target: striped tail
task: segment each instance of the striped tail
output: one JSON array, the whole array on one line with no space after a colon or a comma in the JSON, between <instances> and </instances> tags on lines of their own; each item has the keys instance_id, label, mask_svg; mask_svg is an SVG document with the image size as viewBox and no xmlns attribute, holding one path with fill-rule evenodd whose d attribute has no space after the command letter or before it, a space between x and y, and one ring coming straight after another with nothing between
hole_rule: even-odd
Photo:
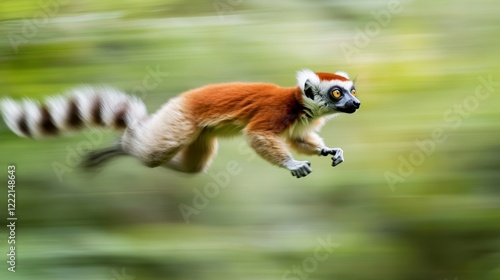
<instances>
[{"instance_id":1,"label":"striped tail","mask_svg":"<svg viewBox=\"0 0 500 280\"><path fill-rule=\"evenodd\" d=\"M58 135L62 133L94 126L122 129L133 125L137 121L148 117L146 107L140 99L125 94L115 89L107 87L94 88L85 86L73 89L68 94L48 98L44 104L40 104L32 100L26 99L21 102L17 102L9 98L5 98L0 101L0 107L7 126L15 133L20 136L37 138Z\"/></svg>"}]
</instances>

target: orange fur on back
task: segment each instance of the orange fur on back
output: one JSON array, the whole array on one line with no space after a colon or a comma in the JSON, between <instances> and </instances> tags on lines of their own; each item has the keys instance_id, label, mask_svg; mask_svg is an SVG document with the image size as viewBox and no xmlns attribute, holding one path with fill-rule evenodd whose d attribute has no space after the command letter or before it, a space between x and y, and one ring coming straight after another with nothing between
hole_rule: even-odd
<instances>
[{"instance_id":1,"label":"orange fur on back","mask_svg":"<svg viewBox=\"0 0 500 280\"><path fill-rule=\"evenodd\" d=\"M188 109L185 111L193 113L193 118L199 126L208 128L231 124L238 126L244 127L248 125L247 130L266 132L277 134L281 133L291 126L303 112L302 98L300 89L296 87L283 88L273 84L259 83L228 83L207 86L189 91L183 95L184 101Z\"/></svg>"}]
</instances>

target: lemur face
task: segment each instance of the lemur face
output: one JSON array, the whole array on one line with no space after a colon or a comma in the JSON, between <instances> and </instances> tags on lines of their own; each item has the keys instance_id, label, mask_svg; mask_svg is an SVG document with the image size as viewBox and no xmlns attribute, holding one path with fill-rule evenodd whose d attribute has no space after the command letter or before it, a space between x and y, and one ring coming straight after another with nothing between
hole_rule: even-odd
<instances>
[{"instance_id":1,"label":"lemur face","mask_svg":"<svg viewBox=\"0 0 500 280\"><path fill-rule=\"evenodd\" d=\"M347 74L343 72L329 73L315 73L309 70L304 70L297 73L297 78L302 91L304 95L304 100L305 106L312 110L317 115L333 113L339 112L344 113L353 113L360 108L361 103L356 96L356 90L354 84L349 78Z\"/></svg>"},{"instance_id":2,"label":"lemur face","mask_svg":"<svg viewBox=\"0 0 500 280\"><path fill-rule=\"evenodd\" d=\"M331 101L326 104L333 110L345 113L354 113L361 106L360 101L356 97L356 90L354 86L346 87L341 86L337 85L333 85L325 94Z\"/></svg>"}]
</instances>

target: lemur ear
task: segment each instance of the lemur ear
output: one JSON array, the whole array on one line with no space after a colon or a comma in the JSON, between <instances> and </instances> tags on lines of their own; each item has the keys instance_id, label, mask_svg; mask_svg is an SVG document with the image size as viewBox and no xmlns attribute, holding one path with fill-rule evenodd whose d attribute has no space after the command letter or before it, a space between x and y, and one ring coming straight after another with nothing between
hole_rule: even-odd
<instances>
[{"instance_id":1,"label":"lemur ear","mask_svg":"<svg viewBox=\"0 0 500 280\"><path fill-rule=\"evenodd\" d=\"M305 82L304 87L304 94L310 99L314 100L314 87L309 80L308 78Z\"/></svg>"},{"instance_id":2,"label":"lemur ear","mask_svg":"<svg viewBox=\"0 0 500 280\"><path fill-rule=\"evenodd\" d=\"M298 85L306 97L312 100L314 100L314 96L317 91L320 84L320 80L317 74L314 72L308 69L304 69L297 72L297 77Z\"/></svg>"}]
</instances>

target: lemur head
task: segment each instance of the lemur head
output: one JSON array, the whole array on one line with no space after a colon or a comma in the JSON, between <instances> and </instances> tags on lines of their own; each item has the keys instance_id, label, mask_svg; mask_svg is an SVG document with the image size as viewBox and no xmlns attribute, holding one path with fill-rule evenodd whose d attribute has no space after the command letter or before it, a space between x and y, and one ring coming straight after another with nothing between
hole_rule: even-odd
<instances>
[{"instance_id":1,"label":"lemur head","mask_svg":"<svg viewBox=\"0 0 500 280\"><path fill-rule=\"evenodd\" d=\"M350 80L346 72L326 73L316 73L308 69L297 72L297 76L298 84L302 92L304 105L309 109L314 116L319 116L338 112L352 114L360 107L361 103L356 97L356 92L353 81Z\"/></svg>"}]
</instances>

